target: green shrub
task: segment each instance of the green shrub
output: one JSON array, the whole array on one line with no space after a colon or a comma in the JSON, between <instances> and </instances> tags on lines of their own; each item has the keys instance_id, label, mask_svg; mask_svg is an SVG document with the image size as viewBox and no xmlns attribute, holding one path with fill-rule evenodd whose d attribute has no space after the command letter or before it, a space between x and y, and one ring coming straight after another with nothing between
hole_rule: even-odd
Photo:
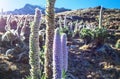
<instances>
[{"instance_id":1,"label":"green shrub","mask_svg":"<svg viewBox=\"0 0 120 79\"><path fill-rule=\"evenodd\" d=\"M60 28L60 33L65 33L67 36L68 40L73 37L73 32L70 30L69 29L67 26L66 27Z\"/></svg>"},{"instance_id":2,"label":"green shrub","mask_svg":"<svg viewBox=\"0 0 120 79\"><path fill-rule=\"evenodd\" d=\"M82 29L81 29L79 37L80 36L83 40L84 38L85 43L87 43L91 42L94 38L94 33L91 29L84 28Z\"/></svg>"},{"instance_id":3,"label":"green shrub","mask_svg":"<svg viewBox=\"0 0 120 79\"><path fill-rule=\"evenodd\" d=\"M30 76L26 76L25 79L32 79L32 77Z\"/></svg>"},{"instance_id":4,"label":"green shrub","mask_svg":"<svg viewBox=\"0 0 120 79\"><path fill-rule=\"evenodd\" d=\"M107 29L102 27L100 28L96 27L95 29L91 29L83 28L80 32L80 37L85 40L87 41L85 42L89 42L88 43L92 41L95 41L97 44L98 42L102 44L103 42L104 44L104 42L107 38L109 33L108 33Z\"/></svg>"},{"instance_id":5,"label":"green shrub","mask_svg":"<svg viewBox=\"0 0 120 79\"><path fill-rule=\"evenodd\" d=\"M116 45L115 46L116 48L120 48L120 39L118 39Z\"/></svg>"},{"instance_id":6,"label":"green shrub","mask_svg":"<svg viewBox=\"0 0 120 79\"><path fill-rule=\"evenodd\" d=\"M68 33L69 29L67 26L65 27L60 28L60 32L63 33Z\"/></svg>"},{"instance_id":7,"label":"green shrub","mask_svg":"<svg viewBox=\"0 0 120 79\"><path fill-rule=\"evenodd\" d=\"M80 32L80 37L84 39L84 38L89 37L92 39L93 37L94 39L94 34L92 30L91 29L83 28Z\"/></svg>"},{"instance_id":8,"label":"green shrub","mask_svg":"<svg viewBox=\"0 0 120 79\"><path fill-rule=\"evenodd\" d=\"M94 34L94 38L105 39L106 39L106 38L108 35L107 29L103 27L101 28L97 28L99 27L95 28L94 32L93 30Z\"/></svg>"}]
</instances>

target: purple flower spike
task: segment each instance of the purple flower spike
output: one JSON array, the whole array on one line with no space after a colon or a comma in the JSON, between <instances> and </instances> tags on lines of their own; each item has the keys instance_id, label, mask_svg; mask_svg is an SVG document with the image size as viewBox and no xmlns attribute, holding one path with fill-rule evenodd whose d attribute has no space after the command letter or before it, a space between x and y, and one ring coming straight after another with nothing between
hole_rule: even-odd
<instances>
[{"instance_id":1,"label":"purple flower spike","mask_svg":"<svg viewBox=\"0 0 120 79\"><path fill-rule=\"evenodd\" d=\"M67 42L66 44L67 40L67 37L65 33L63 35L62 33L61 40L61 45L63 57L63 61L62 59L63 63L62 70L64 70L66 72L68 68L68 55Z\"/></svg>"},{"instance_id":2,"label":"purple flower spike","mask_svg":"<svg viewBox=\"0 0 120 79\"><path fill-rule=\"evenodd\" d=\"M61 58L61 53L62 55L61 50L61 42L60 35L58 27L55 31L54 39L53 44L53 79L61 79L62 77L62 66L61 63L62 65Z\"/></svg>"}]
</instances>

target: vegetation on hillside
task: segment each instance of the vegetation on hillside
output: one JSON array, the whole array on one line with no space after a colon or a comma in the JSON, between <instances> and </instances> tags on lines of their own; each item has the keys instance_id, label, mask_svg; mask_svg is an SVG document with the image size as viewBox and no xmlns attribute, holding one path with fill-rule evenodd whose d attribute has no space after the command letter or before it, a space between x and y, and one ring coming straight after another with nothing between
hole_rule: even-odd
<instances>
[{"instance_id":1,"label":"vegetation on hillside","mask_svg":"<svg viewBox=\"0 0 120 79\"><path fill-rule=\"evenodd\" d=\"M0 78L5 79L59 79L63 79L61 78L68 79L102 79L119 79L120 77L120 69L119 71L120 65L120 20L119 16L120 10L107 9L99 7L79 10L66 12L55 14L54 13L54 8L55 0L50 1L48 0L47 1L46 15L44 16L39 9L37 9L34 16L32 15L25 15L21 16L19 15L11 15L7 16L5 15L1 15L0 20Z\"/></svg>"}]
</instances>

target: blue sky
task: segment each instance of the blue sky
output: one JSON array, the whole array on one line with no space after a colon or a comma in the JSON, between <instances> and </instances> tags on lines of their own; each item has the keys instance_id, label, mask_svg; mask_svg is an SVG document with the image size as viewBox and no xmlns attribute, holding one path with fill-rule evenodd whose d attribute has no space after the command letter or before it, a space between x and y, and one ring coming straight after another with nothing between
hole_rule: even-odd
<instances>
[{"instance_id":1,"label":"blue sky","mask_svg":"<svg viewBox=\"0 0 120 79\"><path fill-rule=\"evenodd\" d=\"M56 2L55 6L59 8L62 7L63 7L71 9L78 9L83 8L94 7L100 5L104 6L102 7L111 8L119 8L120 10L120 0L56 0ZM45 7L46 0L0 0L0 9L3 8L4 10L5 11L17 9L22 8L24 5L28 3L34 5L39 5L43 7Z\"/></svg>"}]
</instances>

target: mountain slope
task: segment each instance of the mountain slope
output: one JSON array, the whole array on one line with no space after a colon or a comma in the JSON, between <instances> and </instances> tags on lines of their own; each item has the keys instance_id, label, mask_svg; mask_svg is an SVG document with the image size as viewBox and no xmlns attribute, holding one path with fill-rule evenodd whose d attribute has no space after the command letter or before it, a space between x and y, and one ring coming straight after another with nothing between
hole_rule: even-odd
<instances>
[{"instance_id":1,"label":"mountain slope","mask_svg":"<svg viewBox=\"0 0 120 79\"><path fill-rule=\"evenodd\" d=\"M43 8L37 5L26 4L23 8L17 9L13 10L15 11L9 11L5 13L10 14L28 14L33 15L35 12L35 8L39 8L42 12L43 13L45 13L45 8ZM55 8L55 12L57 13L67 11L71 11L71 9L59 8Z\"/></svg>"},{"instance_id":2,"label":"mountain slope","mask_svg":"<svg viewBox=\"0 0 120 79\"><path fill-rule=\"evenodd\" d=\"M72 22L75 21L79 21L81 23L85 24L92 23L94 25L98 26L99 18L100 6L96 6L98 7L91 8L81 9L69 11L61 12L62 13L57 13L56 16L58 17L62 15L62 16L67 15L68 20L70 20L71 18ZM103 18L102 22L103 26L109 27L111 28L115 27L113 28L120 28L120 9L115 9L103 8Z\"/></svg>"}]
</instances>

